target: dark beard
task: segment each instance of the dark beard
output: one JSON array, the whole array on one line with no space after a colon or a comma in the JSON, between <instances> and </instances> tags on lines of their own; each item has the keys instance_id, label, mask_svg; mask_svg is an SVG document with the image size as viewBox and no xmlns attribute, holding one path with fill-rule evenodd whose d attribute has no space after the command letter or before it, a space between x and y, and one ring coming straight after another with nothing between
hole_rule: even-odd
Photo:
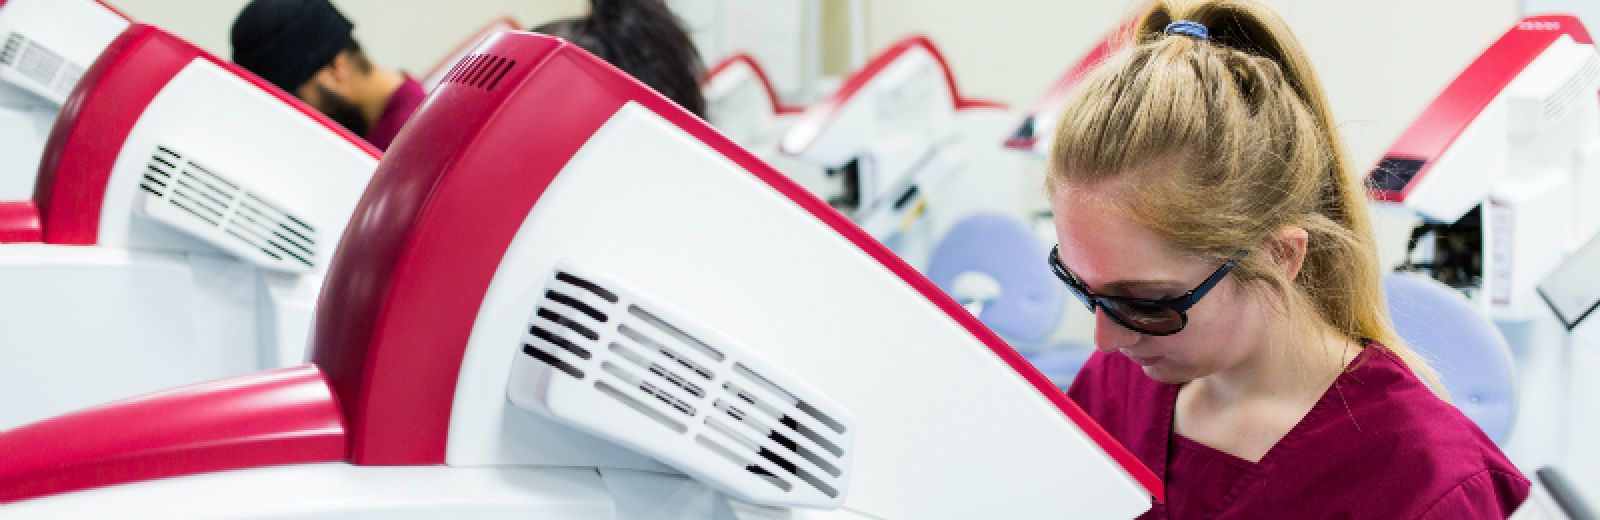
<instances>
[{"instance_id":1,"label":"dark beard","mask_svg":"<svg viewBox=\"0 0 1600 520\"><path fill-rule=\"evenodd\" d=\"M369 124L358 106L344 97L337 94L319 84L314 86L319 90L320 102L312 106L333 121L358 136L365 137L369 130Z\"/></svg>"}]
</instances>

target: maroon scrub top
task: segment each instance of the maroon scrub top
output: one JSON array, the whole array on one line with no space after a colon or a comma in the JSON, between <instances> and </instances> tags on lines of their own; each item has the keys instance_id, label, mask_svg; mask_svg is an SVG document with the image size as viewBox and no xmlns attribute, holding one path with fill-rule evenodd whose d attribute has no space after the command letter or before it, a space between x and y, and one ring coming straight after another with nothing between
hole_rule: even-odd
<instances>
[{"instance_id":1,"label":"maroon scrub top","mask_svg":"<svg viewBox=\"0 0 1600 520\"><path fill-rule=\"evenodd\" d=\"M1173 416L1179 385L1160 383L1145 375L1140 366L1121 354L1094 353L1072 384L1067 394L1165 482L1166 499L1141 516L1146 519L1267 518L1504 519L1528 496L1530 484L1473 422L1435 395L1392 354L1376 346L1364 348L1310 411L1255 464L1172 433Z\"/></svg>"},{"instance_id":2,"label":"maroon scrub top","mask_svg":"<svg viewBox=\"0 0 1600 520\"><path fill-rule=\"evenodd\" d=\"M427 94L419 83L408 75L404 75L402 84L391 96L378 120L370 127L364 139L380 150L387 150L404 124L425 99Z\"/></svg>"}]
</instances>

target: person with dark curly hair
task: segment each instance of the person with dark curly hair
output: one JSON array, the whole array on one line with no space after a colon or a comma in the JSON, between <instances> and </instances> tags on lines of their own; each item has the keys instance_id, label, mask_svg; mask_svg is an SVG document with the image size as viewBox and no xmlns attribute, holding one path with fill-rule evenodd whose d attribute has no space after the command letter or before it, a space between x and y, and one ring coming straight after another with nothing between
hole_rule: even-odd
<instances>
[{"instance_id":1,"label":"person with dark curly hair","mask_svg":"<svg viewBox=\"0 0 1600 520\"><path fill-rule=\"evenodd\" d=\"M704 70L699 54L683 25L661 0L591 0L591 12L584 16L558 20L534 27L532 31L563 38L608 62L702 118L705 114L705 103L698 81Z\"/></svg>"}]
</instances>

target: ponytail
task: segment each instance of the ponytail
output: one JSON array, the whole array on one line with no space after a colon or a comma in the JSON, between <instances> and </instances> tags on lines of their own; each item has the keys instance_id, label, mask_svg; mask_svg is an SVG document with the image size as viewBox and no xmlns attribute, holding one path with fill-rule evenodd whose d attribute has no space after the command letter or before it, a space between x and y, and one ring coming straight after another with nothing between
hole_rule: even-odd
<instances>
[{"instance_id":1,"label":"ponytail","mask_svg":"<svg viewBox=\"0 0 1600 520\"><path fill-rule=\"evenodd\" d=\"M1151 158L1186 157L1186 169L1138 180L1125 205L1141 224L1186 250L1222 261L1241 250L1262 251L1280 227L1301 226L1310 235L1305 260L1294 280L1284 279L1272 266L1271 254L1252 254L1235 270L1241 281L1258 281L1276 290L1291 308L1308 310L1329 327L1362 344L1381 345L1442 393L1437 374L1394 332L1382 291L1379 264L1362 188L1347 157L1324 92L1301 45L1277 15L1254 0L1158 0L1138 24L1130 46L1088 75L1062 115L1051 158L1050 187L1092 183L1116 176ZM1195 22L1208 29L1206 38L1166 33L1167 25L1180 20Z\"/></svg>"}]
</instances>

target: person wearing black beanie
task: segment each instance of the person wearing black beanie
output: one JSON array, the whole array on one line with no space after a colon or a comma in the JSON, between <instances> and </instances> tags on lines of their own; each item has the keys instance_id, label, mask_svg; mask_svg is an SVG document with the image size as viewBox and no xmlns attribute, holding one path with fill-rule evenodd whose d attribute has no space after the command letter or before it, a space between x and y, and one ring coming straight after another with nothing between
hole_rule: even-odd
<instances>
[{"instance_id":1,"label":"person wearing black beanie","mask_svg":"<svg viewBox=\"0 0 1600 520\"><path fill-rule=\"evenodd\" d=\"M252 0L240 13L232 25L231 36L234 62L311 106L380 149L386 149L410 115L427 95L419 83L407 75L373 65L352 35L353 24L327 0Z\"/></svg>"},{"instance_id":2,"label":"person wearing black beanie","mask_svg":"<svg viewBox=\"0 0 1600 520\"><path fill-rule=\"evenodd\" d=\"M697 116L704 117L706 103L700 89L699 80L704 71L699 54L686 30L661 0L590 0L591 12L586 16L557 20L532 28L532 31L564 38L627 73L675 102Z\"/></svg>"}]
</instances>

